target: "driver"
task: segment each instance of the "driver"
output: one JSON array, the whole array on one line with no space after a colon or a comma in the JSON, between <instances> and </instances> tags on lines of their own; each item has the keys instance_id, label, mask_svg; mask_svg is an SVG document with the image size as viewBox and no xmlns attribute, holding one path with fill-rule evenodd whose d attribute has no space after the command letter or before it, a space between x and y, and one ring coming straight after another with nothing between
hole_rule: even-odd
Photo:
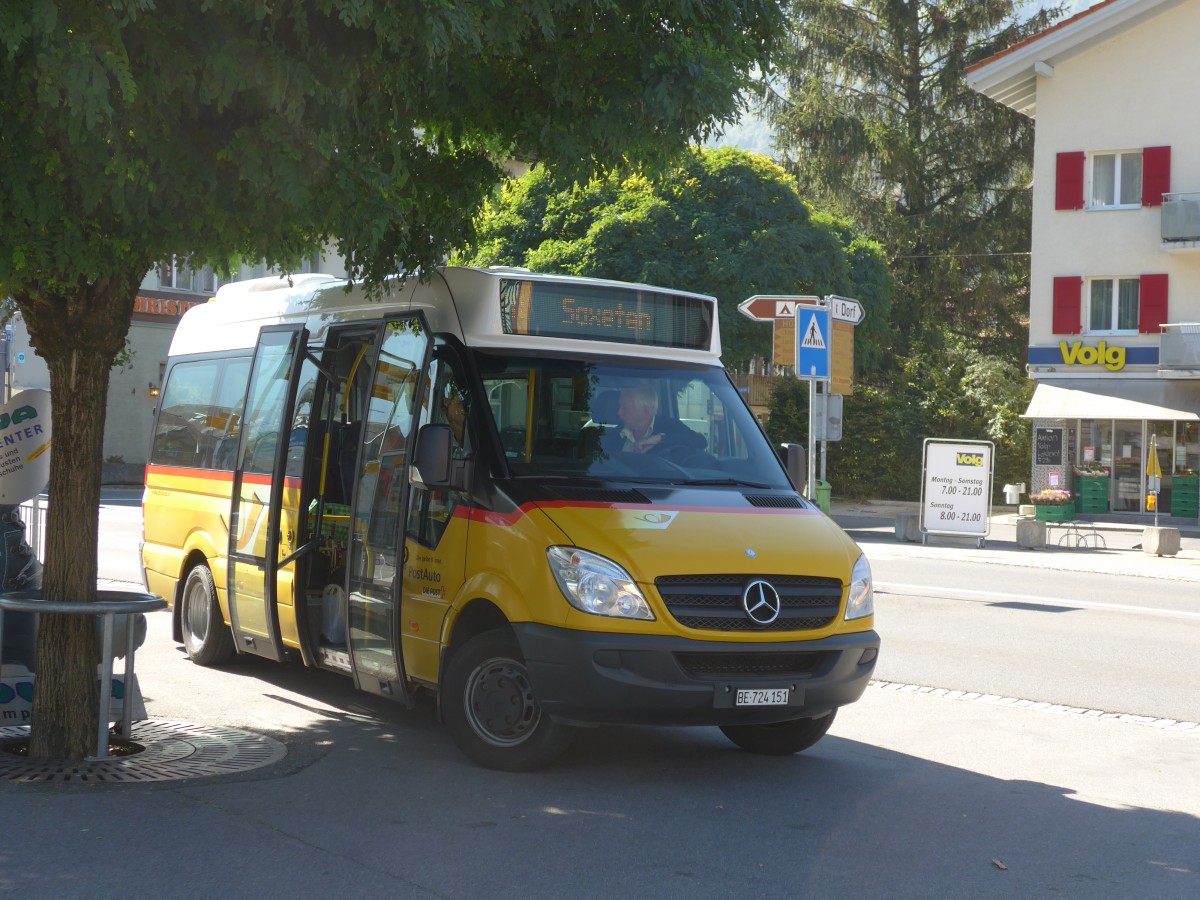
<instances>
[{"instance_id":1,"label":"driver","mask_svg":"<svg viewBox=\"0 0 1200 900\"><path fill-rule=\"evenodd\" d=\"M618 451L641 453L652 451L661 452L676 448L701 451L705 450L707 443L704 437L677 420L658 416L658 395L649 384L641 384L621 390L618 413L622 426L619 430L605 435L605 449L611 452Z\"/></svg>"}]
</instances>

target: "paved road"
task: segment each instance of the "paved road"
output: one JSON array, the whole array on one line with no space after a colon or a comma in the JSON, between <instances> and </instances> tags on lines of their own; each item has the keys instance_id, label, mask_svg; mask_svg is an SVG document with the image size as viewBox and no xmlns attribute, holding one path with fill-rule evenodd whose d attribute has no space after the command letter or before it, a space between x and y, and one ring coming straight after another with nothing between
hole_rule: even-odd
<instances>
[{"instance_id":1,"label":"paved road","mask_svg":"<svg viewBox=\"0 0 1200 900\"><path fill-rule=\"evenodd\" d=\"M0 856L0 894L21 898L359 896L466 898L646 897L650 898L959 897L1193 898L1200 888L1200 729L1167 727L1042 705L880 684L840 715L827 738L804 755L775 760L741 753L713 729L604 728L586 731L558 767L529 776L504 775L474 768L457 753L427 702L411 710L353 691L349 682L334 675L246 659L220 671L192 667L166 635L166 615L156 613L137 665L152 718L249 728L285 741L289 755L273 767L238 777L153 786L31 787L0 783L0 800L9 826ZM1131 552L1128 565L1158 565L1174 576L1187 560L1142 560ZM897 545L936 566L945 548ZM996 548L994 572L1016 564Z\"/></svg>"},{"instance_id":2,"label":"paved road","mask_svg":"<svg viewBox=\"0 0 1200 900\"><path fill-rule=\"evenodd\" d=\"M152 717L240 725L284 740L290 755L273 769L228 780L152 787L34 788L0 784L9 829L0 858L0 892L25 898L339 895L343 896L559 898L565 896L717 898L742 897L1193 897L1200 893L1200 734L1056 711L875 686L842 714L826 739L802 757L775 759L744 755L712 729L605 728L586 732L559 766L530 776L503 775L474 768L457 753L426 702L411 711L351 690L349 683L332 675L247 659L220 672L192 667L164 637L165 616L159 616L138 663Z\"/></svg>"}]
</instances>

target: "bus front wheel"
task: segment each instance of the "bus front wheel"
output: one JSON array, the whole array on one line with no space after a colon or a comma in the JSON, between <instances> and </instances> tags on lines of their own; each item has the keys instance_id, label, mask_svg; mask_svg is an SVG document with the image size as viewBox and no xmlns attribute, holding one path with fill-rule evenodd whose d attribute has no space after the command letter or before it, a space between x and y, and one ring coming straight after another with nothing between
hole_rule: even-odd
<instances>
[{"instance_id":1,"label":"bus front wheel","mask_svg":"<svg viewBox=\"0 0 1200 900\"><path fill-rule=\"evenodd\" d=\"M226 661L233 655L234 647L232 635L222 616L211 572L205 564L198 564L189 571L182 594L180 614L184 646L188 656L195 664L203 666L216 666Z\"/></svg>"},{"instance_id":2,"label":"bus front wheel","mask_svg":"<svg viewBox=\"0 0 1200 900\"><path fill-rule=\"evenodd\" d=\"M834 721L836 709L819 718L809 718L769 724L722 726L721 731L737 746L749 752L766 755L790 755L808 749L824 736Z\"/></svg>"},{"instance_id":3,"label":"bus front wheel","mask_svg":"<svg viewBox=\"0 0 1200 900\"><path fill-rule=\"evenodd\" d=\"M555 722L543 714L534 694L528 671L515 636L506 630L484 632L470 639L451 657L445 674L443 712L447 727L454 741L466 756L482 767L512 772L529 771L548 765L568 747L575 735L575 729Z\"/></svg>"}]
</instances>

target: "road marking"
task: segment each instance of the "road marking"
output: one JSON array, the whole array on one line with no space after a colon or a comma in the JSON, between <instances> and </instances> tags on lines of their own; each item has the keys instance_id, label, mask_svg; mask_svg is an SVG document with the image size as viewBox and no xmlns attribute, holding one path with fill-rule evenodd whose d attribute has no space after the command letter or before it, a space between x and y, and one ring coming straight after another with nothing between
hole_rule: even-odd
<instances>
[{"instance_id":1,"label":"road marking","mask_svg":"<svg viewBox=\"0 0 1200 900\"><path fill-rule=\"evenodd\" d=\"M1037 595L984 591L963 588L941 589L924 585L918 585L875 582L874 589L876 593L901 595L946 600L965 600L979 603L1010 602L1014 601L1073 609L1085 609L1143 615L1155 615L1172 618L1200 620L1200 611L1190 610L1180 610L1082 600L1067 600Z\"/></svg>"},{"instance_id":2,"label":"road marking","mask_svg":"<svg viewBox=\"0 0 1200 900\"><path fill-rule=\"evenodd\" d=\"M959 690L877 680L870 680L869 685L876 688L900 693L917 694L944 699L981 703L1096 719L1129 723L1178 732L1200 735L1200 723L1153 716L1107 711L1004 696Z\"/></svg>"}]
</instances>

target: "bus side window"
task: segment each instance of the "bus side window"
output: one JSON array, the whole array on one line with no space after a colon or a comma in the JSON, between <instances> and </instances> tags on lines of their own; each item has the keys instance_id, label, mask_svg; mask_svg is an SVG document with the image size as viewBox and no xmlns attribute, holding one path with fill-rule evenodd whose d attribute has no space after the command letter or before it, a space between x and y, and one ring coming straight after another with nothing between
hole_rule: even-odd
<instances>
[{"instance_id":1,"label":"bus side window","mask_svg":"<svg viewBox=\"0 0 1200 900\"><path fill-rule=\"evenodd\" d=\"M214 424L219 425L219 433L215 434L211 454L211 468L230 471L234 468L242 414L251 363L250 358L240 358L227 361L223 367L214 402Z\"/></svg>"},{"instance_id":2,"label":"bus side window","mask_svg":"<svg viewBox=\"0 0 1200 900\"><path fill-rule=\"evenodd\" d=\"M151 462L160 465L194 467L200 464L200 442L204 423L207 419L210 386L216 381L218 363L214 361L175 364L169 373L161 401L151 452Z\"/></svg>"}]
</instances>

